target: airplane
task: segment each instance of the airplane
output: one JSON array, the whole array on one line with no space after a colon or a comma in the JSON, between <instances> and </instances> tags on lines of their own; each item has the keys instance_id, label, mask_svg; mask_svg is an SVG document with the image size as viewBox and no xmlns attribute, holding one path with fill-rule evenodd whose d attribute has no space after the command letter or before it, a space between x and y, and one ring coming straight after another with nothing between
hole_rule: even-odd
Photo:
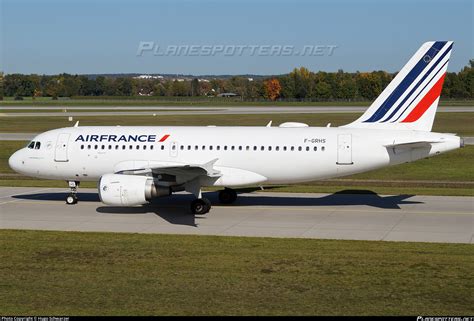
<instances>
[{"instance_id":1,"label":"airplane","mask_svg":"<svg viewBox=\"0 0 474 321\"><path fill-rule=\"evenodd\" d=\"M195 198L191 203L191 213L198 215L207 214L211 208L211 202L202 196L201 188L212 186L225 187L218 194L219 202L226 204L234 203L238 195L232 187L248 185L287 184L306 182L355 174L393 165L414 161L463 147L463 139L454 134L431 132L453 43L452 41L432 41L423 44L360 118L349 124L338 127L310 127L306 124L287 122L276 127L271 125L258 127L240 126L96 126L92 127L78 126L56 129L39 134L24 148L14 153L9 159L9 166L18 173L39 178L67 181L71 192L66 199L67 204L77 204L77 189L81 181L97 181L100 200L107 205L120 206L132 206L143 205L158 197L168 196L175 192L184 191L194 194Z\"/></svg>"}]
</instances>

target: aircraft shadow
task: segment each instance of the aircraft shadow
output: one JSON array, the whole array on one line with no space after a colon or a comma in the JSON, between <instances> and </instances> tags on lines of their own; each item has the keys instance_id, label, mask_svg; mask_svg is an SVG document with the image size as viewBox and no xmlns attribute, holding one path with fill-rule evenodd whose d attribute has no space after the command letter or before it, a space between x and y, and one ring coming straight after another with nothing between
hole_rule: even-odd
<instances>
[{"instance_id":1,"label":"aircraft shadow","mask_svg":"<svg viewBox=\"0 0 474 321\"><path fill-rule=\"evenodd\" d=\"M407 200L414 195L403 195L387 196L383 197L371 191L351 190L345 190L325 196L319 197L300 197L284 195L265 195L264 193L251 195L240 195L235 203L227 206L238 206L242 207L247 206L312 206L316 207L333 206L369 206L384 209L400 209L400 205L413 204L419 204L424 202ZM199 216L191 215L189 207L189 203L193 200L193 196L189 194L177 194L170 197L159 198L148 204L136 207L104 206L100 206L95 210L101 214L144 214L153 213L172 224L192 226L197 226L196 220L205 219L205 216ZM57 201L65 202L64 201L68 193L38 193L36 194L25 194L12 196L17 199ZM84 193L78 192L79 202L83 201L92 202L101 202L97 193ZM207 192L203 194L214 204L219 204L218 199L217 192ZM250 192L250 190L245 189L238 192Z\"/></svg>"},{"instance_id":2,"label":"aircraft shadow","mask_svg":"<svg viewBox=\"0 0 474 321\"><path fill-rule=\"evenodd\" d=\"M413 204L419 204L424 202L414 201L407 200L415 195L406 194L383 197L371 191L351 190L344 190L326 196L318 197L303 197L281 196L258 194L258 196L239 195L237 200L232 206L312 206L316 207L327 206L360 206L364 205L384 209L400 209L400 205Z\"/></svg>"}]
</instances>

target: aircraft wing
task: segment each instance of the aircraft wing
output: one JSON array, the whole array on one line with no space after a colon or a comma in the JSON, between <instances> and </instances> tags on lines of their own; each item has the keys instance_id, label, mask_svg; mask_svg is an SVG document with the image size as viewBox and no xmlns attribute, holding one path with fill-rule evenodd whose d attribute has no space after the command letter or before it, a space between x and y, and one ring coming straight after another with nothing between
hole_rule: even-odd
<instances>
[{"instance_id":1,"label":"aircraft wing","mask_svg":"<svg viewBox=\"0 0 474 321\"><path fill-rule=\"evenodd\" d=\"M144 175L155 176L164 180L168 180L172 178L175 182L179 184L191 181L200 176L206 176L212 178L219 178L222 174L214 168L214 164L218 160L217 158L203 164L186 164L167 162L139 161L128 161L120 163L115 166L115 174L140 175Z\"/></svg>"}]
</instances>

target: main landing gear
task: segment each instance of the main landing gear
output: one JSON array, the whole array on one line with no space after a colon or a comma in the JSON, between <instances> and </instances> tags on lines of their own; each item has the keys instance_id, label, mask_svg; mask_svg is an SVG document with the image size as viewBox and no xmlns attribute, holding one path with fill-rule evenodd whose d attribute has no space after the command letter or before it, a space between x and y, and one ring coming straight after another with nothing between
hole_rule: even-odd
<instances>
[{"instance_id":1,"label":"main landing gear","mask_svg":"<svg viewBox=\"0 0 474 321\"><path fill-rule=\"evenodd\" d=\"M205 214L209 212L211 208L211 203L208 199L204 198L198 198L191 202L191 211L192 213L197 215L201 215Z\"/></svg>"},{"instance_id":2,"label":"main landing gear","mask_svg":"<svg viewBox=\"0 0 474 321\"><path fill-rule=\"evenodd\" d=\"M196 215L203 215L209 212L211 208L211 202L207 199L202 197L201 187L200 182L196 179L185 184L185 190L195 195L196 199L191 202L190 207L192 213ZM219 201L224 204L230 204L234 202L237 198L237 194L235 190L228 188L224 188L226 189L220 191L218 195Z\"/></svg>"},{"instance_id":3,"label":"main landing gear","mask_svg":"<svg viewBox=\"0 0 474 321\"><path fill-rule=\"evenodd\" d=\"M218 197L221 204L230 204L236 201L237 197L237 194L235 190L229 188L225 188L224 190L219 191Z\"/></svg>"},{"instance_id":4,"label":"main landing gear","mask_svg":"<svg viewBox=\"0 0 474 321\"><path fill-rule=\"evenodd\" d=\"M77 193L77 189L79 185L79 182L77 181L68 181L69 187L71 191L69 195L66 198L66 204L71 205L75 204L78 202Z\"/></svg>"},{"instance_id":5,"label":"main landing gear","mask_svg":"<svg viewBox=\"0 0 474 321\"><path fill-rule=\"evenodd\" d=\"M195 193L197 198L191 202L191 213L198 215L203 215L209 212L211 208L211 202L207 199L202 197L201 191ZM229 188L225 188L224 190L219 191L218 197L221 204L230 204L236 201L237 197L237 194L235 190Z\"/></svg>"},{"instance_id":6,"label":"main landing gear","mask_svg":"<svg viewBox=\"0 0 474 321\"><path fill-rule=\"evenodd\" d=\"M192 214L199 215L203 215L209 212L211 208L211 202L207 199L202 197L201 187L199 179L195 179L186 183L185 188L186 191L192 193L197 198L191 202L190 207Z\"/></svg>"}]
</instances>

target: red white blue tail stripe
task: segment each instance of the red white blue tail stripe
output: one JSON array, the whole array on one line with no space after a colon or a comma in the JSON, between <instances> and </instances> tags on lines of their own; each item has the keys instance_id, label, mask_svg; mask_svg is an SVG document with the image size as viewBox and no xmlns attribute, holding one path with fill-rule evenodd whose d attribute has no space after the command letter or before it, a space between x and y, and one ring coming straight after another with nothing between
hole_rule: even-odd
<instances>
[{"instance_id":1,"label":"red white blue tail stripe","mask_svg":"<svg viewBox=\"0 0 474 321\"><path fill-rule=\"evenodd\" d=\"M420 48L375 101L362 117L355 122L349 125L350 127L385 128L431 130L432 124L441 92L444 79L453 45L453 41L437 41L424 43ZM418 128L414 125L410 126L398 126L394 127L394 125L412 123L423 120L425 113L427 118Z\"/></svg>"}]
</instances>

